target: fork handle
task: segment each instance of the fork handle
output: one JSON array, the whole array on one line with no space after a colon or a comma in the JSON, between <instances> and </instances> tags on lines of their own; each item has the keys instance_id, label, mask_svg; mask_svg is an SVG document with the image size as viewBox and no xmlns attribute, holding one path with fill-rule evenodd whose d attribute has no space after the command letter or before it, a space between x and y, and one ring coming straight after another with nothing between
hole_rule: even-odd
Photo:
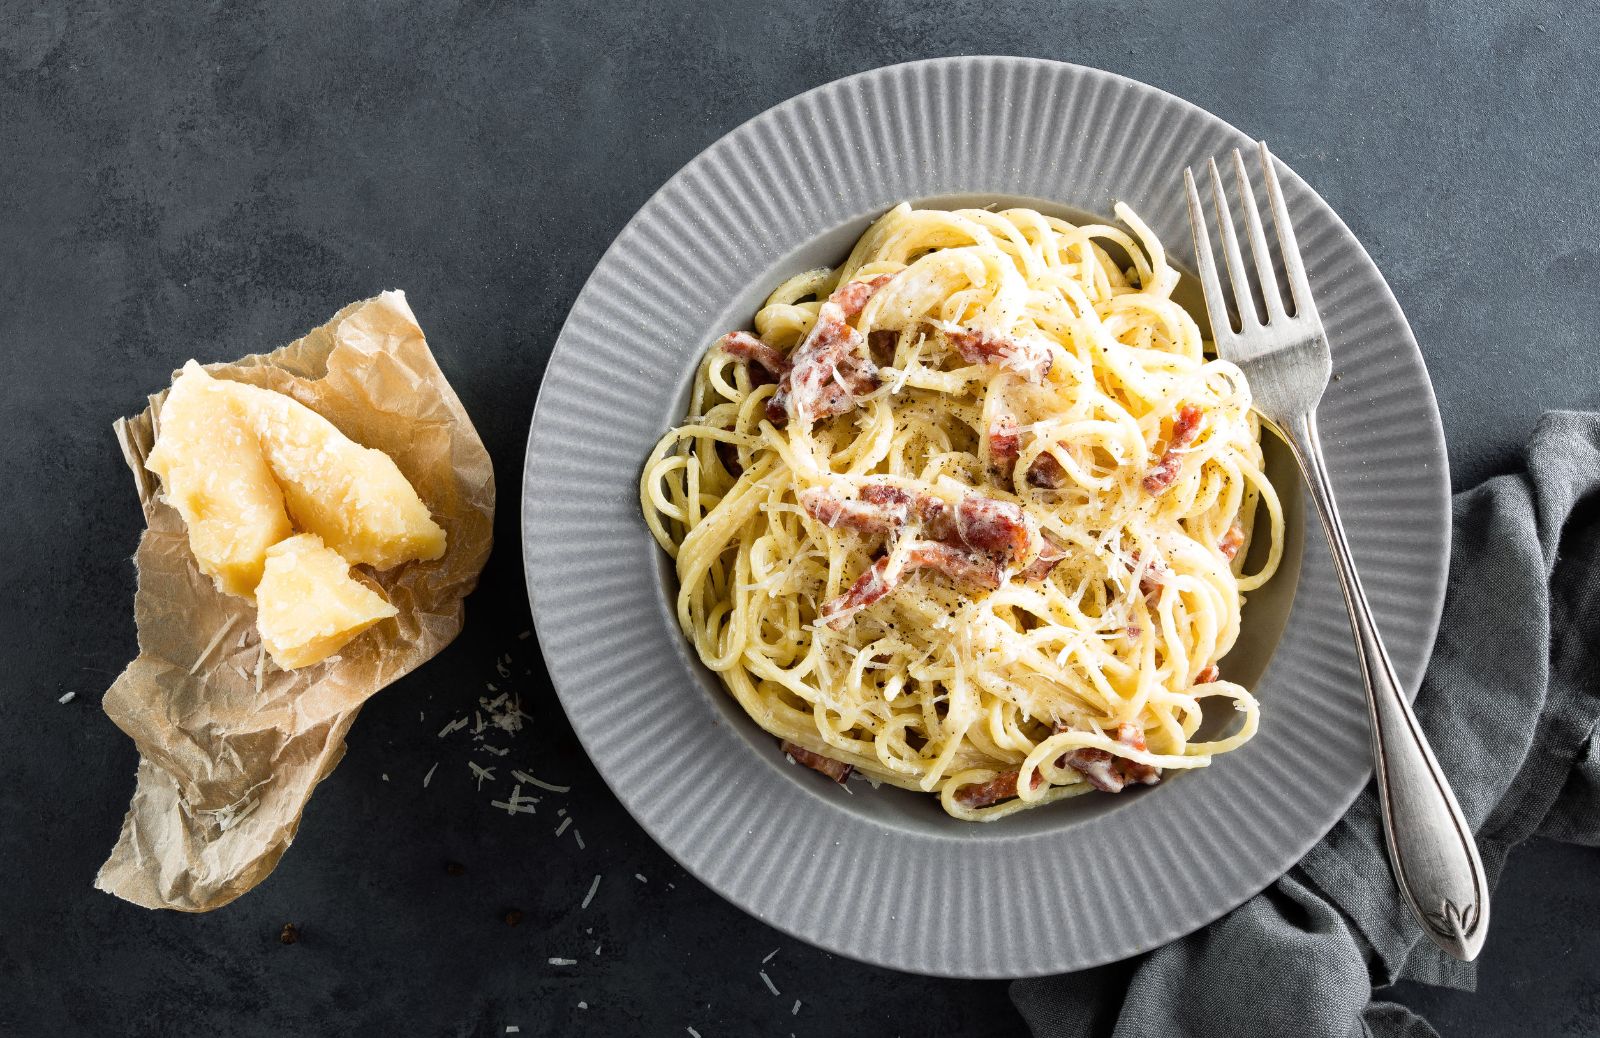
<instances>
[{"instance_id":1,"label":"fork handle","mask_svg":"<svg viewBox=\"0 0 1600 1038\"><path fill-rule=\"evenodd\" d=\"M1487 931L1489 910L1487 882L1472 833L1401 688L1375 623L1344 533L1325 466L1314 413L1292 422L1283 432L1304 473L1329 542L1349 614L1368 699L1377 785L1385 838L1397 885L1429 937L1449 954L1469 962L1479 954Z\"/></svg>"}]
</instances>

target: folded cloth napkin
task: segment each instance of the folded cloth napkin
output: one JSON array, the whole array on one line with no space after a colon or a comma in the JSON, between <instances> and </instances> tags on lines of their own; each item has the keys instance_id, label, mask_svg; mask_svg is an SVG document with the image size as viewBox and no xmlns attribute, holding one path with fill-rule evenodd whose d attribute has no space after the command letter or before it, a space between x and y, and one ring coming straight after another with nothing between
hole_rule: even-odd
<instances>
[{"instance_id":1,"label":"folded cloth napkin","mask_svg":"<svg viewBox=\"0 0 1600 1038\"><path fill-rule=\"evenodd\" d=\"M1552 411L1541 419L1527 452L1525 472L1495 478L1454 498L1454 548L1440 632L1414 707L1477 837L1491 885L1498 877L1510 849L1534 834L1590 845L1600 844L1600 546L1600 414ZM1011 996L1037 1038L1116 1036L1371 1036L1416 1038L1436 1032L1405 1007L1372 999L1372 989L1403 979L1472 990L1475 966L1446 957L1426 939L1399 897L1387 863L1374 786L1369 786L1322 842L1276 884L1208 927L1126 964L1012 983Z\"/></svg>"}]
</instances>

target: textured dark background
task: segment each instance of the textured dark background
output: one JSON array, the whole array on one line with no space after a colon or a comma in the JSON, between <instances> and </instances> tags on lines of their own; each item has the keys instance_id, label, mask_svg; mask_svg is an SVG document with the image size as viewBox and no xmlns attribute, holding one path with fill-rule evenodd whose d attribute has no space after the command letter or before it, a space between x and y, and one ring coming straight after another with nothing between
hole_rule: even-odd
<instances>
[{"instance_id":1,"label":"textured dark background","mask_svg":"<svg viewBox=\"0 0 1600 1038\"><path fill-rule=\"evenodd\" d=\"M585 761L541 675L523 596L515 502L533 393L558 326L594 261L636 207L681 164L729 128L799 90L877 65L937 54L1015 52L1097 65L1174 91L1261 137L1328 199L1372 252L1411 319L1436 383L1458 488L1508 466L1542 408L1600 405L1596 334L1597 12L1594 4L1516 3L987 3L415 3L41 6L0 3L0 412L6 418L0 779L0 1033L24 1035L498 1034L681 1035L1017 1035L1022 1028L999 983L942 982L863 967L802 946L742 915L678 870L629 820ZM99 694L134 651L131 562L141 514L108 427L191 355L208 362L281 345L352 300L401 286L495 457L502 496L497 551L469 608L469 630L434 663L374 699L353 731L346 760L312 800L298 843L262 887L225 910L201 917L146 913L90 889L93 873L115 839L136 764L132 746L96 708ZM1499 894L1479 994L1400 990L1448 1035L1591 1034L1600 1031L1600 853L1539 843L1518 853ZM584 849L548 815L508 817L472 786L467 759L563 781ZM437 730L470 707L489 680L519 691L533 720L498 761ZM294 947L276 940L287 920L304 929ZM589 909L578 908L594 874L605 876Z\"/></svg>"}]
</instances>

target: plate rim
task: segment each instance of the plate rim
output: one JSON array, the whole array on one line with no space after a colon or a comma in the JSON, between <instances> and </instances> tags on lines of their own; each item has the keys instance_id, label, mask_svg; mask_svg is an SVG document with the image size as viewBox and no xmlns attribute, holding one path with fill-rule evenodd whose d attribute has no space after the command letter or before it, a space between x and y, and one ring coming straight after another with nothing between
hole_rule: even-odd
<instances>
[{"instance_id":1,"label":"plate rim","mask_svg":"<svg viewBox=\"0 0 1600 1038\"><path fill-rule=\"evenodd\" d=\"M564 355L577 348L568 335L589 296L597 291L597 274L611 263L623 243L688 173L701 167L724 142L752 126L801 107L822 94L846 90L848 84L925 67L1004 65L1041 68L1068 76L1084 76L1121 89L1145 93L1248 137L1231 123L1181 96L1113 71L1053 59L1001 54L983 54L925 58L867 69L811 87L739 122L683 163L644 200L614 236L589 273L561 325L541 374L525 446L519 526L525 582L537 641L549 680L587 756L611 792L651 839L691 875L724 900L788 936L849 959L885 968L954 979L990 979L1044 975L1087 968L1153 949L1209 925L1279 880L1343 818L1371 778L1372 764L1367 760L1362 779L1340 798L1341 807L1325 824L1319 821L1295 847L1286 867L1274 870L1263 883L1241 887L1236 897L1214 898L1203 911L1206 918L1192 925L1187 922L1152 931L1134 947L1120 947L1065 968L1050 961L1038 967L997 971L974 966L941 966L865 954L845 941L808 931L766 910L759 898L740 896L704 873L699 863L686 857L656 822L635 808L634 799L646 795L618 784L573 716L571 690L552 662L543 627L546 610L542 606L532 552L530 526L536 521L534 504L535 448L542 416L547 416L548 386ZM1422 662L1412 677L1401 677L1406 697L1413 700L1425 676L1427 659L1436 640L1446 591L1452 534L1449 463L1442 423L1425 356L1393 291L1359 238L1325 199L1302 180L1299 184L1375 274L1383 308L1393 318L1409 356L1420 369L1425 398L1420 404L1428 434L1425 452L1435 466L1433 503L1440 522L1431 557L1438 562L1437 578L1429 590L1422 626L1414 636ZM1307 518L1307 553L1322 542L1319 526ZM672 624L670 635L681 640L683 634ZM650 537L640 521L638 536Z\"/></svg>"}]
</instances>

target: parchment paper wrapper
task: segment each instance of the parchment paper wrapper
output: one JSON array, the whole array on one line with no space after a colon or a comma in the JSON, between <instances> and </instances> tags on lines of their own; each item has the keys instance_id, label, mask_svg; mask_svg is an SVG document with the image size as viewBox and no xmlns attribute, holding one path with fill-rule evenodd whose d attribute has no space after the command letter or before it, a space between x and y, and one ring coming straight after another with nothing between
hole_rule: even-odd
<instances>
[{"instance_id":1,"label":"parchment paper wrapper","mask_svg":"<svg viewBox=\"0 0 1600 1038\"><path fill-rule=\"evenodd\" d=\"M448 549L439 561L410 563L373 575L400 613L359 636L328 661L295 671L281 671L261 654L253 604L218 592L196 565L181 516L159 498L159 481L143 467L159 426L164 391L137 417L117 421L115 427L148 520L136 554L138 583L135 611L140 652L104 695L104 710L139 746L137 785L118 843L96 878L96 887L145 907L204 912L228 903L266 878L292 841L311 792L343 756L345 735L364 700L438 653L462 629L464 597L472 590L491 549L494 485L490 458L456 395L440 371L401 292L395 291L347 307L321 328L273 353L207 367L211 374L286 393L321 414L361 445L382 450L393 459L447 532Z\"/></svg>"}]
</instances>

